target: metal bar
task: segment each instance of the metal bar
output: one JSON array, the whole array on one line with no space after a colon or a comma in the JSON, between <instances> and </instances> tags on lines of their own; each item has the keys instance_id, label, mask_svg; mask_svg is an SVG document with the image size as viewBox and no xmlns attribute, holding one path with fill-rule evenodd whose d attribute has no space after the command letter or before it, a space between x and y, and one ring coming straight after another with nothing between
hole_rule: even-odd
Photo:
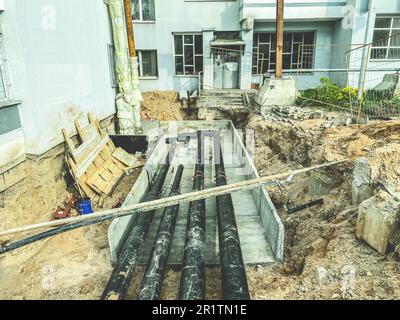
<instances>
[{"instance_id":1,"label":"metal bar","mask_svg":"<svg viewBox=\"0 0 400 320\"><path fill-rule=\"evenodd\" d=\"M277 0L276 21L277 44L276 49L276 72L275 76L279 79L282 78L282 70L283 48L283 32L284 24L283 26L284 18L284 0Z\"/></svg>"},{"instance_id":2,"label":"metal bar","mask_svg":"<svg viewBox=\"0 0 400 320\"><path fill-rule=\"evenodd\" d=\"M240 242L232 199L230 193L225 195L217 196L216 200L217 204L218 229L219 239L219 250L221 266L222 290L224 300L249 300L250 298L245 268L241 249ZM214 139L214 149L215 161L216 181L217 187L228 185L226 177L222 151L219 134L215 134Z\"/></svg>"},{"instance_id":3,"label":"metal bar","mask_svg":"<svg viewBox=\"0 0 400 320\"><path fill-rule=\"evenodd\" d=\"M167 207L164 211L157 233L154 246L149 259L141 285L141 289L139 295L139 300L159 300L161 295L162 286L167 264L178 214L179 204L178 205ZM170 196L179 195L179 188L184 168L181 164L177 170L170 194Z\"/></svg>"},{"instance_id":4,"label":"metal bar","mask_svg":"<svg viewBox=\"0 0 400 320\"><path fill-rule=\"evenodd\" d=\"M183 265L181 275L179 298L181 300L204 300L205 296L205 248L206 234L205 229L206 225L205 210L205 199L200 199L190 203L184 252ZM200 191L204 189L204 163L203 159L204 145L204 138L199 130L198 135L198 146L193 185L193 191Z\"/></svg>"},{"instance_id":5,"label":"metal bar","mask_svg":"<svg viewBox=\"0 0 400 320\"><path fill-rule=\"evenodd\" d=\"M155 209L147 213L143 212L139 213L135 224L132 228L123 247L116 266L113 270L108 283L101 297L102 300L121 300L125 298L132 278L133 273L142 251L145 237L147 233L155 212ZM150 191L145 198L145 201L151 201L159 198L161 194L163 185L169 169L170 167L170 163L175 152L176 146L174 145L170 147L165 163L162 166L157 178Z\"/></svg>"},{"instance_id":6,"label":"metal bar","mask_svg":"<svg viewBox=\"0 0 400 320\"><path fill-rule=\"evenodd\" d=\"M131 6L131 0L124 0L124 6L126 25L127 36L128 42L129 52L129 56L133 59L136 55L135 45L133 27L132 11Z\"/></svg>"}]
</instances>

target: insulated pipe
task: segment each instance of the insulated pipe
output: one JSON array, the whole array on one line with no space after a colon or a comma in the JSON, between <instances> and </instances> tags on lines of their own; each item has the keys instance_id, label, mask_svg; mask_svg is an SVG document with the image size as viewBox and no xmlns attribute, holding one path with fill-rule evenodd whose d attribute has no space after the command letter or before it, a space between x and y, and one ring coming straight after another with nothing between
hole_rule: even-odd
<instances>
[{"instance_id":1,"label":"insulated pipe","mask_svg":"<svg viewBox=\"0 0 400 320\"><path fill-rule=\"evenodd\" d=\"M141 254L145 238L156 210L153 210L147 213L142 212L138 214L135 225L133 226L123 247L116 266L113 270L108 283L101 297L102 300L121 300L125 298L131 281L134 270ZM176 146L171 146L166 160L157 176L156 180L144 201L151 201L160 197L165 179L169 170L171 161L175 152Z\"/></svg>"},{"instance_id":2,"label":"insulated pipe","mask_svg":"<svg viewBox=\"0 0 400 320\"><path fill-rule=\"evenodd\" d=\"M224 300L249 300L250 298L245 269L240 243L231 194L216 196L217 208L220 259L221 267L222 291ZM216 133L214 137L214 154L215 160L216 182L217 186L225 186L227 183L219 134ZM217 156L219 154L219 160Z\"/></svg>"},{"instance_id":3,"label":"insulated pipe","mask_svg":"<svg viewBox=\"0 0 400 320\"><path fill-rule=\"evenodd\" d=\"M17 249L26 246L35 242L43 240L50 237L76 229L80 228L105 221L110 220L109 217L100 217L90 221L84 221L73 223L67 224L63 226L53 229L34 235L25 238L14 242L5 246L0 247L0 255Z\"/></svg>"},{"instance_id":4,"label":"insulated pipe","mask_svg":"<svg viewBox=\"0 0 400 320\"><path fill-rule=\"evenodd\" d=\"M183 264L181 275L179 298L181 300L204 300L205 296L205 244L206 238L205 229L206 225L205 212L205 199L190 202L184 253ZM204 144L204 140L201 132L199 130L198 135L198 147L193 186L193 191L199 191L204 189L204 164L203 160Z\"/></svg>"},{"instance_id":5,"label":"insulated pipe","mask_svg":"<svg viewBox=\"0 0 400 320\"><path fill-rule=\"evenodd\" d=\"M150 256L142 282L138 300L160 300L163 281L174 232L179 209L179 205L176 205L165 208L157 233L155 244ZM170 194L172 196L179 194L179 188L184 167L180 165L177 170Z\"/></svg>"}]
</instances>

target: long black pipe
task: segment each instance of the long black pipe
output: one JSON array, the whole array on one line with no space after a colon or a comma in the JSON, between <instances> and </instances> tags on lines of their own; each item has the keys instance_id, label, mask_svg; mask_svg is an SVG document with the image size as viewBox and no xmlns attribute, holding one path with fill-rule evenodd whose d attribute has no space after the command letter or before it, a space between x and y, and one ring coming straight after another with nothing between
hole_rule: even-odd
<instances>
[{"instance_id":1,"label":"long black pipe","mask_svg":"<svg viewBox=\"0 0 400 320\"><path fill-rule=\"evenodd\" d=\"M221 265L222 291L224 300L249 300L250 298L246 274L237 226L236 222L234 209L231 194L216 196L218 222L219 244L220 261ZM216 181L217 187L227 185L227 181L224 164L222 151L219 134L215 132L214 141L214 153L215 161Z\"/></svg>"},{"instance_id":2,"label":"long black pipe","mask_svg":"<svg viewBox=\"0 0 400 320\"><path fill-rule=\"evenodd\" d=\"M14 242L0 248L0 255L17 249L47 238L63 233L79 228L88 226L94 224L113 219L108 216L106 217L102 217L89 221L85 221L74 223L67 224L61 227L53 229L31 236L25 238Z\"/></svg>"},{"instance_id":3,"label":"long black pipe","mask_svg":"<svg viewBox=\"0 0 400 320\"><path fill-rule=\"evenodd\" d=\"M136 222L132 228L123 247L116 266L113 270L108 283L101 297L102 300L120 300L124 299L127 293L132 277L135 268L142 251L145 238L156 210L145 213L138 213ZM160 197L162 191L162 187L170 167L170 163L174 155L176 146L174 145L170 147L165 163L163 164L155 182L146 197L144 201L151 201Z\"/></svg>"},{"instance_id":4,"label":"long black pipe","mask_svg":"<svg viewBox=\"0 0 400 320\"><path fill-rule=\"evenodd\" d=\"M141 285L141 289L139 295L139 300L160 300L163 281L174 232L179 209L179 205L169 207L165 208L157 233L156 240L149 259ZM170 196L174 196L179 194L180 184L184 168L181 164L177 170L169 197Z\"/></svg>"},{"instance_id":5,"label":"long black pipe","mask_svg":"<svg viewBox=\"0 0 400 320\"><path fill-rule=\"evenodd\" d=\"M185 245L183 263L180 286L179 300L204 300L205 296L205 242L206 238L205 229L206 224L205 215L205 199L196 201L190 203ZM204 145L204 140L201 132L198 132L198 147L193 186L193 191L199 191L204 189L204 163L203 159Z\"/></svg>"}]
</instances>

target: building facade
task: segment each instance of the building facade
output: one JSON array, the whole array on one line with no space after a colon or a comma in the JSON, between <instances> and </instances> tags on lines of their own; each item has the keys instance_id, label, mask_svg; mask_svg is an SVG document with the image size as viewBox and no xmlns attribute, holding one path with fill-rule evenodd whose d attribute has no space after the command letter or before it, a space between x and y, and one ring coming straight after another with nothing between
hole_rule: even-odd
<instances>
[{"instance_id":1,"label":"building facade","mask_svg":"<svg viewBox=\"0 0 400 320\"><path fill-rule=\"evenodd\" d=\"M141 58L141 90L196 90L201 82L203 89L218 88L233 88L248 89L260 83L265 73L273 73L275 66L275 24L276 0L133 0L133 19L135 30L136 45ZM283 64L285 74L297 77L300 90L318 85L320 78L325 77L337 78L343 85L347 82L343 71L346 67L346 52L356 47L400 32L397 28L400 15L400 0L381 1L363 0L285 0L285 10ZM374 50L376 63L399 60L400 56L396 41L392 43L384 43ZM363 57L353 57L355 68L361 68L358 64ZM377 51L383 53L376 57ZM355 54L361 55L361 50ZM386 46L386 50L379 47Z\"/></svg>"}]
</instances>

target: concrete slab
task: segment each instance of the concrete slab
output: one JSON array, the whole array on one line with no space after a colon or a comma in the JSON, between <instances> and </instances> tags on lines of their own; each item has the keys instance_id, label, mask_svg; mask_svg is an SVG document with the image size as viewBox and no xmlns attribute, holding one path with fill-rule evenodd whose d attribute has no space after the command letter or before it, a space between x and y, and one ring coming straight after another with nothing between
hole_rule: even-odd
<instances>
[{"instance_id":1,"label":"concrete slab","mask_svg":"<svg viewBox=\"0 0 400 320\"><path fill-rule=\"evenodd\" d=\"M261 113L263 116L264 110L267 114L271 106L291 106L295 105L297 92L296 87L296 83L294 79L266 79L263 84L256 96L255 101L261 108Z\"/></svg>"}]
</instances>

